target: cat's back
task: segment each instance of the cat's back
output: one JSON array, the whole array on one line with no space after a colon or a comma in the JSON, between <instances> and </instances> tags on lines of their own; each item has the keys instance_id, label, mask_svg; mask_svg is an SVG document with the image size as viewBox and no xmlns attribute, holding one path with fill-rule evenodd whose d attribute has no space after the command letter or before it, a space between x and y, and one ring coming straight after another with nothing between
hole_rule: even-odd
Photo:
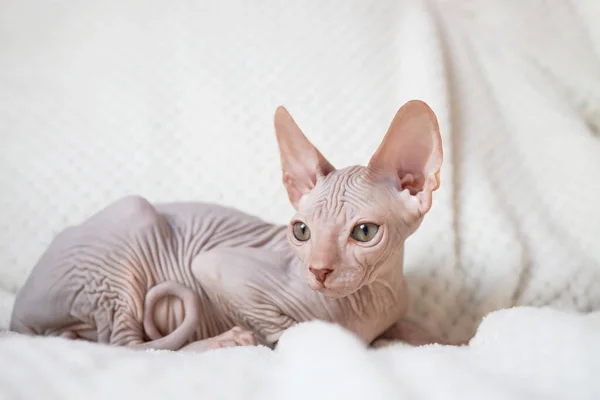
<instances>
[{"instance_id":1,"label":"cat's back","mask_svg":"<svg viewBox=\"0 0 600 400\"><path fill-rule=\"evenodd\" d=\"M254 215L232 207L208 202L173 202L171 203L157 203L155 207L158 213L166 218L176 235L184 239L191 245L200 246L203 251L218 247L261 247L279 249L286 245L285 240L286 226L266 221Z\"/></svg>"}]
</instances>

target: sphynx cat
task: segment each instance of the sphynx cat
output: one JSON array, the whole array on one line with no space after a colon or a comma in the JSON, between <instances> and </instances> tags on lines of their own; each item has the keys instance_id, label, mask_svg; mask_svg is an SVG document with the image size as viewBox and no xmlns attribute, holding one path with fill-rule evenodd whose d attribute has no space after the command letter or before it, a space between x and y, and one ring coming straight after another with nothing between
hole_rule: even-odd
<instances>
[{"instance_id":1,"label":"sphynx cat","mask_svg":"<svg viewBox=\"0 0 600 400\"><path fill-rule=\"evenodd\" d=\"M296 213L287 227L268 223L238 210L207 203L176 203L152 205L142 197L130 196L114 202L79 225L65 229L54 238L17 295L10 330L26 334L60 336L134 348L203 351L213 348L261 344L274 348L283 331L297 323L317 319L340 324L370 345L377 340L400 340L416 345L438 341L404 319L409 304L403 270L404 241L418 228L432 204L432 194L438 187L443 154L437 118L427 104L413 99L400 108L368 165L336 169L309 141L283 106L275 111L274 123L285 187Z\"/></svg>"}]
</instances>

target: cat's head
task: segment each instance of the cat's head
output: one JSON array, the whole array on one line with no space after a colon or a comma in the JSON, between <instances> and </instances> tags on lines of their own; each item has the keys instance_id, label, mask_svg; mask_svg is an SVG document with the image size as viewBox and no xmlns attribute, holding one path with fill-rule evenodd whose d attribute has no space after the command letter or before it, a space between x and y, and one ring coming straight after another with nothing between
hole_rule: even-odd
<instances>
[{"instance_id":1,"label":"cat's head","mask_svg":"<svg viewBox=\"0 0 600 400\"><path fill-rule=\"evenodd\" d=\"M399 109L380 145L366 167L356 166L336 170L305 136L285 108L279 107L275 114L275 129L280 152L284 183L290 200L297 212L290 222L288 232L289 242L304 266L304 278L310 287L329 297L343 297L374 281L378 276L392 268L402 269L403 246L405 239L415 231L431 207L432 193L439 187L439 174L443 157L442 145L437 119L433 111L424 102L412 100Z\"/></svg>"}]
</instances>

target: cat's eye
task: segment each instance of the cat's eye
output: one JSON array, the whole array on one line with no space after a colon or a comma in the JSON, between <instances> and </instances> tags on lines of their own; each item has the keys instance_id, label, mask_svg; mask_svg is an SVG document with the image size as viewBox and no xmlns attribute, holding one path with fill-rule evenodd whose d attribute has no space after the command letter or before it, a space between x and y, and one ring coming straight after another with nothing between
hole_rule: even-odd
<instances>
[{"instance_id":1,"label":"cat's eye","mask_svg":"<svg viewBox=\"0 0 600 400\"><path fill-rule=\"evenodd\" d=\"M307 225L301 222L296 222L293 226L293 233L295 238L299 241L306 241L310 239L310 231Z\"/></svg>"},{"instance_id":2,"label":"cat's eye","mask_svg":"<svg viewBox=\"0 0 600 400\"><path fill-rule=\"evenodd\" d=\"M355 240L359 242L367 242L372 240L378 232L379 226L375 224L371 223L365 223L363 224L359 224L354 227L351 233L351 237Z\"/></svg>"}]
</instances>

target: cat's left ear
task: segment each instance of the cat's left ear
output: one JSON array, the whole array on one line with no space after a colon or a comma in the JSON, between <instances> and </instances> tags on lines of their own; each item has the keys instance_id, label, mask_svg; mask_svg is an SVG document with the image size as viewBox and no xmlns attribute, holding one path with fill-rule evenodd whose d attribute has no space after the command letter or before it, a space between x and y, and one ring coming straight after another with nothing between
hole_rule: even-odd
<instances>
[{"instance_id":1,"label":"cat's left ear","mask_svg":"<svg viewBox=\"0 0 600 400\"><path fill-rule=\"evenodd\" d=\"M287 191L289 199L295 209L298 210L298 205L302 197L315 187L318 177L326 176L335 169L325 158L313 144L307 139L289 113L283 106L279 106L275 112L274 121L275 130L280 153L283 178L283 182Z\"/></svg>"},{"instance_id":2,"label":"cat's left ear","mask_svg":"<svg viewBox=\"0 0 600 400\"><path fill-rule=\"evenodd\" d=\"M396 114L383 140L369 162L369 169L392 179L399 190L409 189L411 195L416 196L419 201L419 211L424 215L431 207L432 192L438 189L440 184L439 175L443 159L442 139L440 135L438 122L435 114L427 104L418 100L411 100L401 107Z\"/></svg>"}]
</instances>

